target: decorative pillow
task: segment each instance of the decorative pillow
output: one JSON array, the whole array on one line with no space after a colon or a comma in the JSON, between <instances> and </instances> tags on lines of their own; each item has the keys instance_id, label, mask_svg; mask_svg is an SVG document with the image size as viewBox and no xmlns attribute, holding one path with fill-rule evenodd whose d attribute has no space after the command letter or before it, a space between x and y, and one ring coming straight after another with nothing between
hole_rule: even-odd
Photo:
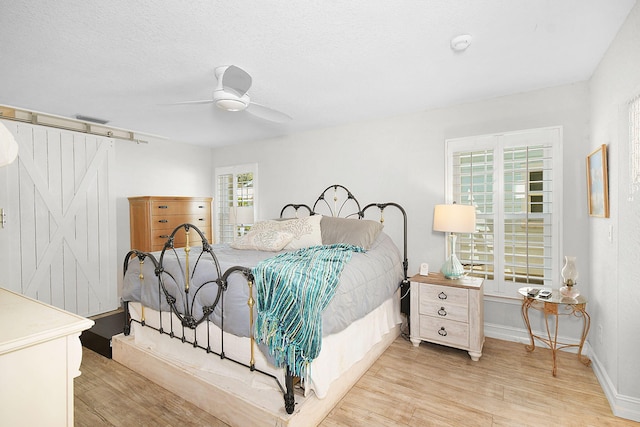
<instances>
[{"instance_id":1,"label":"decorative pillow","mask_svg":"<svg viewBox=\"0 0 640 427\"><path fill-rule=\"evenodd\" d=\"M311 246L322 245L322 239L320 223L322 215L315 215L313 216L283 220L270 220L259 222L252 227L251 231L263 231L267 230L284 231L293 235L293 239L283 248L289 250L301 249Z\"/></svg>"},{"instance_id":2,"label":"decorative pillow","mask_svg":"<svg viewBox=\"0 0 640 427\"><path fill-rule=\"evenodd\" d=\"M254 230L252 229L246 234L229 245L234 249L249 250L272 251L280 251L293 240L294 235L285 231L266 229L268 230Z\"/></svg>"},{"instance_id":3,"label":"decorative pillow","mask_svg":"<svg viewBox=\"0 0 640 427\"><path fill-rule=\"evenodd\" d=\"M323 216L321 222L321 231L322 241L324 245L343 243L359 246L367 250L369 249L383 228L382 223L373 220L341 218L337 217Z\"/></svg>"}]
</instances>

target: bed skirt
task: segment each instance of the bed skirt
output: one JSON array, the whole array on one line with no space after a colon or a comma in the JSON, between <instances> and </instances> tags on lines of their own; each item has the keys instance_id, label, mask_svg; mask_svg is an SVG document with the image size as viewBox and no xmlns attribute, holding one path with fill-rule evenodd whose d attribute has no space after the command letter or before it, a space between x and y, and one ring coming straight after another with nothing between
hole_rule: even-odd
<instances>
[{"instance_id":1,"label":"bed skirt","mask_svg":"<svg viewBox=\"0 0 640 427\"><path fill-rule=\"evenodd\" d=\"M399 334L401 319L397 293L362 319L355 322L340 333L324 337L320 354L311 365L310 376L295 395L296 406L293 414L287 415L282 405L282 392L274 379L249 370L228 360L221 360L218 356L188 345L133 322L131 337L120 335L114 338L114 359L156 382L231 425L242 425L247 422L269 425L275 420L282 425L306 425L313 420L321 421ZM249 339L225 335L225 353L241 360L248 359ZM275 375L281 382L284 377L284 371L271 366L260 352L255 351L256 368ZM210 399L217 395L210 391L196 392L203 383L209 383L225 394L226 404L214 404ZM149 355L148 361L137 360L132 362L126 346L138 348L141 354ZM144 312L146 324L152 324L158 313L145 308ZM141 315L140 304L131 304L131 316L136 317ZM198 385L190 380L176 379L184 374L185 378L197 377ZM204 340L204 332L196 330L198 341Z\"/></svg>"}]
</instances>

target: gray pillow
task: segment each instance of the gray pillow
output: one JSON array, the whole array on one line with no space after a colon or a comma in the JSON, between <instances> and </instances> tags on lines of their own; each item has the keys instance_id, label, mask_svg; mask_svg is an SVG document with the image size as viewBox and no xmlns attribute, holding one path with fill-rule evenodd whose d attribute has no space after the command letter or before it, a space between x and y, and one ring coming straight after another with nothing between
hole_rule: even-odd
<instances>
[{"instance_id":1,"label":"gray pillow","mask_svg":"<svg viewBox=\"0 0 640 427\"><path fill-rule=\"evenodd\" d=\"M359 246L367 250L369 249L383 228L383 225L379 222L371 220L359 219L352 219L326 216L322 216L320 224L322 239L322 243L325 245L340 243L344 243Z\"/></svg>"}]
</instances>

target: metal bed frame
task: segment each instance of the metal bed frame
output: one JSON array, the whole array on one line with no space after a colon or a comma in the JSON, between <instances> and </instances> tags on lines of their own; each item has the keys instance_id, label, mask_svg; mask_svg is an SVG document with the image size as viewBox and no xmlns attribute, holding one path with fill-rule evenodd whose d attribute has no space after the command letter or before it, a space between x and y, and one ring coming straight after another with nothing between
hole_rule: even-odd
<instances>
[{"instance_id":1,"label":"metal bed frame","mask_svg":"<svg viewBox=\"0 0 640 427\"><path fill-rule=\"evenodd\" d=\"M158 304L162 306L162 296L170 308L171 313L179 319L181 334L174 333L173 315L164 321L161 314L158 328L146 323L143 306L140 321L130 317L129 301L124 301L125 318L124 335L130 335L132 321L145 327L149 327L163 334L220 357L272 378L276 382L284 397L284 406L287 413L292 414L295 408L294 385L294 377L287 366L284 387L276 376L256 368L254 356L255 341L253 335L253 309L255 302L253 295L254 278L250 269L242 266L234 266L222 272L218 260L204 234L193 224L182 224L175 228L167 240L158 259L154 254L133 249L127 253L124 259L123 274L127 273L131 261L134 257L138 259L141 273L143 264L148 260L153 263L159 289ZM297 218L300 209L305 209L307 215L316 215L325 210L331 216L363 219L366 211L374 206L380 210L380 222L384 223L384 210L388 207L398 208L403 217L403 241L404 256L403 260L404 278L398 286L402 289L401 312L408 314L404 307L408 305L407 249L407 218L405 210L398 204L393 202L368 204L361 210L360 203L345 186L335 184L326 188L317 199L312 208L305 204L286 204L281 211L279 217L283 218L286 210L292 208ZM234 274L239 274L245 277L249 291L249 298L247 302L249 309L249 321L251 328L250 362L246 363L226 356L224 349L224 296L228 286L228 278ZM178 259L178 254L174 245L175 235L180 232L186 233L186 243L184 249L186 255L184 265L180 263L182 278L174 277L163 268L165 257L174 256ZM209 328L211 323L210 316L219 303L222 314L220 351L213 351L210 339ZM216 299L210 305L203 307L203 312L201 316L194 315L193 309L196 296L204 287L217 287ZM216 266L217 276L193 287L192 283L197 266L206 260L211 261ZM198 254L191 268L189 233L193 229L202 242L202 251ZM182 282L183 286L181 298L182 307L178 306L178 300L165 286L165 277L170 277L175 283ZM195 327L206 322L207 333L203 343L199 342ZM353 203L355 211L344 215L342 214ZM187 329L193 330L193 339L187 338L185 333ZM138 279L145 281L142 272ZM332 204L327 200L328 193ZM169 323L165 329L165 322Z\"/></svg>"}]
</instances>

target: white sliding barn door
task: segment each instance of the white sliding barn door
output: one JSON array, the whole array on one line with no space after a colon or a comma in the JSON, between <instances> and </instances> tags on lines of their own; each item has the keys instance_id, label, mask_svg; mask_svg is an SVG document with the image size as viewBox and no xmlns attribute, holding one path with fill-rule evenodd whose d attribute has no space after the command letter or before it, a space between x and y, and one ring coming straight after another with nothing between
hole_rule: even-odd
<instances>
[{"instance_id":1,"label":"white sliding barn door","mask_svg":"<svg viewBox=\"0 0 640 427\"><path fill-rule=\"evenodd\" d=\"M111 196L110 173L114 158L114 142L108 138L15 122L3 121L8 129L14 134L19 145L19 157L15 162L0 171L1 188L0 207L5 209L7 223L0 231L0 270L0 286L4 287L83 316L88 316L112 310L118 307L115 273L115 197Z\"/></svg>"}]
</instances>

